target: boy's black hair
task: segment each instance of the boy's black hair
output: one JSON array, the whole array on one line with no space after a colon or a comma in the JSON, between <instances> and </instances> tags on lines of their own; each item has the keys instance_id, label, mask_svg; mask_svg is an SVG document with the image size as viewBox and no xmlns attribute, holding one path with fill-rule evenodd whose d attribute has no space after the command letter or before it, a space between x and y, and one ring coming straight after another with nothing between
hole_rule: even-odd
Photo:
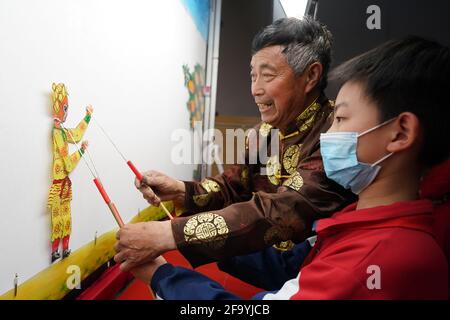
<instances>
[{"instance_id":1,"label":"boy's black hair","mask_svg":"<svg viewBox=\"0 0 450 320\"><path fill-rule=\"evenodd\" d=\"M309 17L304 17L303 19L289 18L278 19L272 24L261 30L254 38L252 44L252 55L264 48L277 45L285 46L283 53L286 57L288 63L293 70L296 76L303 74L307 67L315 62L320 62L323 69L321 79L318 85L319 90L324 90L327 85L327 74L329 69L331 58L332 36L330 32L325 26Z\"/></svg>"},{"instance_id":2,"label":"boy's black hair","mask_svg":"<svg viewBox=\"0 0 450 320\"><path fill-rule=\"evenodd\" d=\"M351 81L363 84L365 92L370 100L375 102L380 112L381 117L380 122L391 119L403 112L412 112L417 116L424 131L424 142L419 161L426 166L431 166L444 160L450 156L450 105L448 97L450 93L450 49L434 41L427 40L416 36L410 36L401 40L396 40L387 42L378 47L345 62L331 72L330 79L339 80L342 86L345 82Z\"/></svg>"}]
</instances>

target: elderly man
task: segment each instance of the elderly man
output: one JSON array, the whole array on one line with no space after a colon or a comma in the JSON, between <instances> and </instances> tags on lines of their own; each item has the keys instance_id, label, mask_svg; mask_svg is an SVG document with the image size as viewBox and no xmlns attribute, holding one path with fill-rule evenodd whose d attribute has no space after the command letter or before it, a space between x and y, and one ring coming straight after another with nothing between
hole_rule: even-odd
<instances>
[{"instance_id":1,"label":"elderly man","mask_svg":"<svg viewBox=\"0 0 450 320\"><path fill-rule=\"evenodd\" d=\"M177 248L195 268L199 265L233 256L251 253L281 243L282 249L289 249L288 240L300 242L310 235L313 221L330 215L355 199L354 195L326 177L319 152L319 134L328 130L331 123L332 104L325 96L323 91L327 83L326 77L330 62L331 46L331 34L322 24L309 18L302 19L288 18L275 21L255 36L252 46L251 73L251 90L263 121L256 128L259 132L259 137L269 137L278 128L279 152L271 155L267 163L249 164L249 150L246 154L246 165L236 165L222 174L199 182L181 182L156 171L145 172L142 184L137 181L136 185L150 204L158 205L162 200L173 200L195 215L183 216L170 221L148 222L125 226L118 233L116 262L122 263L121 270L129 270L142 263L153 259L163 252Z\"/></svg>"}]
</instances>

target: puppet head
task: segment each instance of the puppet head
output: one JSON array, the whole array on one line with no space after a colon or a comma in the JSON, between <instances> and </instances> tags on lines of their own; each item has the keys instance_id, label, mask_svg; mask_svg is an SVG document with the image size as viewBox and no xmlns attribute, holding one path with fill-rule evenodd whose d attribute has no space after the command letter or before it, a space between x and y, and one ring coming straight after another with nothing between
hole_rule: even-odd
<instances>
[{"instance_id":1,"label":"puppet head","mask_svg":"<svg viewBox=\"0 0 450 320\"><path fill-rule=\"evenodd\" d=\"M60 122L65 122L67 116L68 108L68 94L66 90L65 85L62 83L57 84L53 83L52 86L52 93L51 97L52 101L52 116Z\"/></svg>"}]
</instances>

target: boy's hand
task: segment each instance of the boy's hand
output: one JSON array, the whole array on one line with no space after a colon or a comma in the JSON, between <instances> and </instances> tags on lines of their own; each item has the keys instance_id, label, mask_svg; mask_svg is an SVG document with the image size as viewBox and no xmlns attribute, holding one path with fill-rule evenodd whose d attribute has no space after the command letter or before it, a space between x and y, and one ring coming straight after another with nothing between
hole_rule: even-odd
<instances>
[{"instance_id":1,"label":"boy's hand","mask_svg":"<svg viewBox=\"0 0 450 320\"><path fill-rule=\"evenodd\" d=\"M137 278L145 282L145 283L150 284L151 281L156 270L162 265L166 264L167 262L162 256L158 256L156 259L150 262L137 266L130 270L131 273Z\"/></svg>"},{"instance_id":2,"label":"boy's hand","mask_svg":"<svg viewBox=\"0 0 450 320\"><path fill-rule=\"evenodd\" d=\"M176 249L176 246L172 231L171 223L168 219L167 221L151 221L126 225L117 232L116 237L118 241L114 248L117 253L114 258L117 263L121 263L121 271L129 271L129 270L154 259L164 252L171 250Z\"/></svg>"}]
</instances>

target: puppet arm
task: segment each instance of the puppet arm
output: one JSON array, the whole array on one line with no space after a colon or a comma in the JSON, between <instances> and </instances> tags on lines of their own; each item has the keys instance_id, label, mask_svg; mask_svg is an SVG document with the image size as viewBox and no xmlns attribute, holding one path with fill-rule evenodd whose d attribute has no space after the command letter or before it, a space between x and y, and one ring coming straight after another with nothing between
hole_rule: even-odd
<instances>
[{"instance_id":1,"label":"puppet arm","mask_svg":"<svg viewBox=\"0 0 450 320\"><path fill-rule=\"evenodd\" d=\"M76 143L80 141L81 141L91 119L91 116L88 112L85 117L79 123L76 128L71 129L67 129L65 130L70 132L66 132L67 140L70 143Z\"/></svg>"},{"instance_id":2,"label":"puppet arm","mask_svg":"<svg viewBox=\"0 0 450 320\"><path fill-rule=\"evenodd\" d=\"M76 151L69 155L68 145L65 141L66 132L60 129L55 129L54 134L54 139L58 151L64 164L65 169L68 173L72 172L77 165L84 151L82 148L80 151Z\"/></svg>"}]
</instances>

